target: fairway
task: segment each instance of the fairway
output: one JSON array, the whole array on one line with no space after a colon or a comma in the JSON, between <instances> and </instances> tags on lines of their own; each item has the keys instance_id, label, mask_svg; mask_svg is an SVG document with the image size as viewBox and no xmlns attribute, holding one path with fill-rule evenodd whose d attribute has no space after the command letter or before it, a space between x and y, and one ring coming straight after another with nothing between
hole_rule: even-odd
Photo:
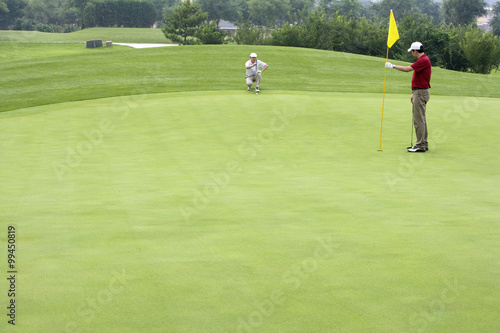
<instances>
[{"instance_id":1,"label":"fairway","mask_svg":"<svg viewBox=\"0 0 500 333\"><path fill-rule=\"evenodd\" d=\"M158 50L105 49L88 52L73 45L26 45L13 48L10 54L23 54L40 82L32 82L16 60L7 60L2 96L7 102L0 111L0 203L4 276L0 284L4 314L0 327L1 332L294 332L499 332L500 249L499 208L500 186L497 127L500 120L499 75L481 76L436 69L436 88L428 107L429 153L407 154L411 122L408 86L410 75L390 73L384 114L383 151L378 151L382 95L372 83L384 76L383 59L299 49L263 47L270 60L259 94L245 91L243 64L247 57L247 46L189 47ZM7 234L9 225L16 229L16 326L8 325ZM286 58L308 58L298 77L305 79L302 89L287 77ZM207 69L211 80L198 73L207 59L229 59L227 66ZM91 77L84 71L85 63L101 64L108 71ZM109 73L119 73L119 64L131 64L136 60L138 66L110 80ZM73 68L81 83L69 79L66 88L61 74ZM145 76L139 74L148 63L158 64ZM353 72L352 64L363 66L365 74ZM443 85L451 78L456 85L452 91ZM23 87L29 88L31 99L21 96ZM57 61L64 70L50 74ZM183 57L191 65L177 67ZM33 59L23 51L33 47Z\"/></svg>"}]
</instances>

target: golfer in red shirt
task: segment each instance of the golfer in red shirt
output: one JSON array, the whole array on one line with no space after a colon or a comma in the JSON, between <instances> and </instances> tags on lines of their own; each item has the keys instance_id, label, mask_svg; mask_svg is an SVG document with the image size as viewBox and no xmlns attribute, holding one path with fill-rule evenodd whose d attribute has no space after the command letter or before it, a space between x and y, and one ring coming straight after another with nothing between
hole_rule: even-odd
<instances>
[{"instance_id":1,"label":"golfer in red shirt","mask_svg":"<svg viewBox=\"0 0 500 333\"><path fill-rule=\"evenodd\" d=\"M410 66L402 66L394 65L388 62L385 65L386 68L393 68L405 72L414 71L411 85L413 93L412 94L411 101L413 105L413 121L416 133L417 139L414 147L408 147L408 152L426 152L428 149L428 136L426 118L426 105L430 98L430 82L432 69L430 60L424 52L424 46L419 42L414 42L408 50L417 61Z\"/></svg>"}]
</instances>

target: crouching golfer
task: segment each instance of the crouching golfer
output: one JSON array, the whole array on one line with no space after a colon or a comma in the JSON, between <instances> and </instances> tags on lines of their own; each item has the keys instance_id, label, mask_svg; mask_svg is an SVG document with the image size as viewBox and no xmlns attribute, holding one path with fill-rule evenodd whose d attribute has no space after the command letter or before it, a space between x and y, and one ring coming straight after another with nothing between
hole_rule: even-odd
<instances>
[{"instance_id":1,"label":"crouching golfer","mask_svg":"<svg viewBox=\"0 0 500 333\"><path fill-rule=\"evenodd\" d=\"M414 147L408 147L408 152L424 152L428 150L428 136L426 118L426 105L430 98L430 82L432 69L430 60L424 52L424 46L419 42L414 42L408 50L416 60L416 62L409 66L398 66L387 62L385 66L387 68L393 68L405 72L414 71L411 85L413 93L412 92L411 101L413 105L413 123L415 128L417 140Z\"/></svg>"},{"instance_id":2,"label":"crouching golfer","mask_svg":"<svg viewBox=\"0 0 500 333\"><path fill-rule=\"evenodd\" d=\"M247 61L245 65L246 71L246 83L249 88L246 89L250 91L254 81L256 83L255 92L260 92L259 87L262 76L262 72L268 68L267 64L257 59L257 53L250 53L250 60ZM260 67L263 70L259 70Z\"/></svg>"}]
</instances>

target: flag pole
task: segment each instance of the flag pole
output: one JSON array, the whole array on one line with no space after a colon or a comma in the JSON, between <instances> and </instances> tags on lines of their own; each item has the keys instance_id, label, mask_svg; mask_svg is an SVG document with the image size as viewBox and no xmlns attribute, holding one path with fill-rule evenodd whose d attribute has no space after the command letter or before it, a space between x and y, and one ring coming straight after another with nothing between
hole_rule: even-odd
<instances>
[{"instance_id":1,"label":"flag pole","mask_svg":"<svg viewBox=\"0 0 500 333\"><path fill-rule=\"evenodd\" d=\"M393 45L399 38L399 34L397 29L397 25L394 16L392 9L390 12L389 29L387 42L387 46L386 63L388 62L389 50ZM382 151L382 135L383 123L383 119L385 100L386 87L387 73L387 68L385 68L384 86L383 97L382 112L381 119L380 140L379 151Z\"/></svg>"},{"instance_id":2,"label":"flag pole","mask_svg":"<svg viewBox=\"0 0 500 333\"><path fill-rule=\"evenodd\" d=\"M377 151L382 151L382 135L383 123L383 119L385 100L386 85L387 73L387 68L385 68L384 86L383 95L382 113L381 118L380 140L379 150ZM386 62L388 62L389 48L388 46L387 49Z\"/></svg>"}]
</instances>

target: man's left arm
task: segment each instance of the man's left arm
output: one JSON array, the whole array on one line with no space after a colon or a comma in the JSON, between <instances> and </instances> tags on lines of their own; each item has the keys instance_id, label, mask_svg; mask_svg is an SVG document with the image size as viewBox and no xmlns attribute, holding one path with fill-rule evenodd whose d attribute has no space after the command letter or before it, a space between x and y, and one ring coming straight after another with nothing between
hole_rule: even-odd
<instances>
[{"instance_id":1,"label":"man's left arm","mask_svg":"<svg viewBox=\"0 0 500 333\"><path fill-rule=\"evenodd\" d=\"M394 67L393 68L400 71L405 72L410 72L414 70L414 68L410 66L404 66L394 65Z\"/></svg>"},{"instance_id":2,"label":"man's left arm","mask_svg":"<svg viewBox=\"0 0 500 333\"><path fill-rule=\"evenodd\" d=\"M259 69L263 63L264 67L263 65L262 70L259 70L259 72L263 72L264 71L269 67L268 64L267 64L263 62L262 61L260 65L259 63Z\"/></svg>"}]
</instances>

